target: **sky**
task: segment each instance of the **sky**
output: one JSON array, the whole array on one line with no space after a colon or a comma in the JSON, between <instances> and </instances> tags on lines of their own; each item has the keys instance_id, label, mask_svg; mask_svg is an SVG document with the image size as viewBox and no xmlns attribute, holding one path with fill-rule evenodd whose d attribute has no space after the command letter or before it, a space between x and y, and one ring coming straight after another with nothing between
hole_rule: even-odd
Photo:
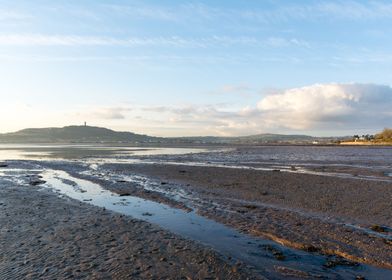
<instances>
[{"instance_id":1,"label":"sky","mask_svg":"<svg viewBox=\"0 0 392 280\"><path fill-rule=\"evenodd\" d=\"M86 124L158 136L186 136L207 135L230 136L264 133L305 134L320 136L332 136L374 133L392 125L392 1L269 1L211 0L207 1L59 0L0 0L0 133L9 132L29 127L44 127Z\"/></svg>"}]
</instances>

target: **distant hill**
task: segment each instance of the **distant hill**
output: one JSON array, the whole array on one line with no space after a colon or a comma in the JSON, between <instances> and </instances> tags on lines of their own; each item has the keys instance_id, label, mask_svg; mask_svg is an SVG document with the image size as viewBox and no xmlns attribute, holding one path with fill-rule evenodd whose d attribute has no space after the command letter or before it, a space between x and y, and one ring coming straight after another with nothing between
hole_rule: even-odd
<instances>
[{"instance_id":1,"label":"distant hill","mask_svg":"<svg viewBox=\"0 0 392 280\"><path fill-rule=\"evenodd\" d=\"M159 142L161 138L137 134L130 132L117 132L106 128L87 126L67 126L62 128L31 128L25 129L12 133L0 134L0 142L15 143L90 143L122 142L128 143L140 143Z\"/></svg>"},{"instance_id":2,"label":"distant hill","mask_svg":"<svg viewBox=\"0 0 392 280\"><path fill-rule=\"evenodd\" d=\"M331 143L340 139L332 138L320 138L304 135L263 134L238 137L217 137L213 136L203 137L173 137L169 138L161 137L156 137L128 132L118 132L106 128L87 126L67 126L62 128L31 128L25 129L12 133L0 134L0 143L118 143L141 144L216 144L224 145L227 144L300 144L323 143Z\"/></svg>"},{"instance_id":3,"label":"distant hill","mask_svg":"<svg viewBox=\"0 0 392 280\"><path fill-rule=\"evenodd\" d=\"M327 139L316 138L311 136L303 135L293 135L271 134L259 134L255 135L236 137L215 137L211 136L205 137L189 137L171 138L173 141L195 143L204 143L227 144L307 144L312 143L315 141L323 141Z\"/></svg>"},{"instance_id":4,"label":"distant hill","mask_svg":"<svg viewBox=\"0 0 392 280\"><path fill-rule=\"evenodd\" d=\"M239 137L240 141L255 142L288 142L292 141L303 142L310 142L318 140L314 137L306 135L292 135L272 134L259 134L257 135L247 136L243 137Z\"/></svg>"}]
</instances>

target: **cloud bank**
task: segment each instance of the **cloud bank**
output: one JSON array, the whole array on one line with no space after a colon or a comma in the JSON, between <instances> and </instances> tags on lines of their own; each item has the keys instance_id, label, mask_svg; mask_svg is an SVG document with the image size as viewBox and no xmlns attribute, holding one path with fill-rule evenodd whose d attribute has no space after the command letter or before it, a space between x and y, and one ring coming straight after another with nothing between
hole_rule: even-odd
<instances>
[{"instance_id":1,"label":"cloud bank","mask_svg":"<svg viewBox=\"0 0 392 280\"><path fill-rule=\"evenodd\" d=\"M284 90L275 94L264 97L257 105L259 111L265 124L270 127L274 126L296 130L302 130L325 129L329 130L340 129L365 128L372 129L381 127L387 125L391 125L392 91L391 87L382 85L366 84L356 84L319 84L298 88Z\"/></svg>"},{"instance_id":2,"label":"cloud bank","mask_svg":"<svg viewBox=\"0 0 392 280\"><path fill-rule=\"evenodd\" d=\"M166 107L144 108L143 111L154 112L167 121L162 121L162 125L169 124L173 127L179 128L184 134L188 134L190 130L197 134L208 135L243 135L267 132L282 133L308 133L316 135L341 135L348 134L358 131L366 131L370 133L392 125L392 87L383 85L350 83L346 84L330 83L332 84L318 84L302 87L275 91L266 95L256 104L239 109L233 109L211 105L206 106Z\"/></svg>"},{"instance_id":3,"label":"cloud bank","mask_svg":"<svg viewBox=\"0 0 392 280\"><path fill-rule=\"evenodd\" d=\"M269 132L274 133L300 133L324 136L377 132L383 128L392 126L392 87L384 85L351 83L347 84L329 83L331 84L316 84L303 87L271 91L263 96L257 103L241 108L226 103L216 104L194 105L147 106L139 104L131 104L107 106L92 106L60 112L56 111L47 111L19 104L13 106L0 104L0 108L5 114L5 121L18 120L17 122L31 127L36 126L48 125L57 126L86 121L91 125L106 126L117 129L162 136L183 136L214 135L229 136L246 135ZM240 85L237 90L243 89L244 85ZM230 90L238 88L231 85ZM9 127L8 131L17 130ZM52 120L49 124L48 119Z\"/></svg>"}]
</instances>

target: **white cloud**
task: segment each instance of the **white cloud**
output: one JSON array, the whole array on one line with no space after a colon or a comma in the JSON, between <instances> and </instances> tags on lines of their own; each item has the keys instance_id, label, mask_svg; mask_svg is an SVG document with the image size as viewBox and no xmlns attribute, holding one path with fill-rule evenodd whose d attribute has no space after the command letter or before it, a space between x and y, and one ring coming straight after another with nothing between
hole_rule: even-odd
<instances>
[{"instance_id":1,"label":"white cloud","mask_svg":"<svg viewBox=\"0 0 392 280\"><path fill-rule=\"evenodd\" d=\"M310 86L285 90L278 93L264 97L257 106L265 123L272 127L275 126L283 128L303 130L321 129L322 128L332 130L340 128L349 129L356 127L363 127L372 128L387 125L391 120L387 118L392 106L392 88L388 86L368 84L317 84Z\"/></svg>"},{"instance_id":2,"label":"white cloud","mask_svg":"<svg viewBox=\"0 0 392 280\"><path fill-rule=\"evenodd\" d=\"M128 112L132 111L132 107L115 106L113 107L93 107L85 110L76 114L77 115L85 118L86 119L107 120L121 120L126 119L127 115Z\"/></svg>"},{"instance_id":3,"label":"white cloud","mask_svg":"<svg viewBox=\"0 0 392 280\"><path fill-rule=\"evenodd\" d=\"M144 108L143 110L159 115L162 126L176 127L176 133L198 135L245 135L265 132L282 133L308 133L328 135L343 134L349 134L358 130L371 132L376 131L392 124L392 88L388 86L369 84L342 84L332 83L330 84L317 84L309 86L284 90L277 90L268 94L254 106L247 106L241 109L232 109L215 105L193 106L179 106Z\"/></svg>"},{"instance_id":4,"label":"white cloud","mask_svg":"<svg viewBox=\"0 0 392 280\"><path fill-rule=\"evenodd\" d=\"M138 44L147 42L135 40L118 40L111 38L97 37L91 36L55 35L33 34L12 34L10 35L0 35L0 45L19 46L84 46L95 46L99 45L103 46L108 45L131 44Z\"/></svg>"},{"instance_id":5,"label":"white cloud","mask_svg":"<svg viewBox=\"0 0 392 280\"><path fill-rule=\"evenodd\" d=\"M144 106L140 104L128 104L101 106L88 106L59 111L30 106L22 103L9 104L0 104L0 109L3 114L4 123L1 128L4 132L28 127L59 126L87 122L93 125L102 126L161 136L218 135L230 136L235 135L245 135L269 132L276 133L302 133L318 135L346 135L360 132L371 133L392 125L392 88L388 86L369 84L342 84L332 83L330 84L318 84L292 89L271 91L262 98L258 103L240 108L221 104L156 106Z\"/></svg>"},{"instance_id":6,"label":"white cloud","mask_svg":"<svg viewBox=\"0 0 392 280\"><path fill-rule=\"evenodd\" d=\"M251 91L251 88L248 86L244 84L241 84L237 85L224 85L222 88L221 92L224 93L238 93L242 94L242 93Z\"/></svg>"},{"instance_id":7,"label":"white cloud","mask_svg":"<svg viewBox=\"0 0 392 280\"><path fill-rule=\"evenodd\" d=\"M241 36L237 37L223 36L197 37L194 38L190 37L170 36L164 37L136 37L120 38L93 36L65 35L29 34L2 34L0 37L0 46L89 46L114 46L133 47L148 46L194 48L221 47L227 47L241 45L247 46L270 47L310 47L309 43L300 39L292 38L288 39L284 38L265 38L247 37Z\"/></svg>"},{"instance_id":8,"label":"white cloud","mask_svg":"<svg viewBox=\"0 0 392 280\"><path fill-rule=\"evenodd\" d=\"M296 20L304 21L325 19L344 20L360 20L367 19L371 20L375 19L392 18L392 4L387 2L377 2L373 1L365 3L357 1L331 1L321 2L322 1L304 5L296 4L292 4L276 5L269 9L257 10L246 10L232 11L231 15L239 15L241 18L253 21L258 21L266 23L271 23Z\"/></svg>"},{"instance_id":9,"label":"white cloud","mask_svg":"<svg viewBox=\"0 0 392 280\"><path fill-rule=\"evenodd\" d=\"M130 19L145 19L178 22L200 21L203 22L207 21L242 22L245 20L253 22L273 23L285 21L296 20L305 21L323 19L340 19L347 20L392 18L392 4L387 2L372 1L368 2L352 1L317 1L309 4L274 3L269 7L265 7L262 9L250 9L245 7L241 9L221 8L217 6L198 3L184 4L170 6L154 5L104 5L105 11L113 12L118 15L130 17Z\"/></svg>"},{"instance_id":10,"label":"white cloud","mask_svg":"<svg viewBox=\"0 0 392 280\"><path fill-rule=\"evenodd\" d=\"M363 3L356 1L343 1L341 2L326 2L320 3L314 6L314 11L321 15L328 16L328 15L340 18L355 19L369 19L392 18L392 4L385 2L380 2L372 1L367 3Z\"/></svg>"}]
</instances>

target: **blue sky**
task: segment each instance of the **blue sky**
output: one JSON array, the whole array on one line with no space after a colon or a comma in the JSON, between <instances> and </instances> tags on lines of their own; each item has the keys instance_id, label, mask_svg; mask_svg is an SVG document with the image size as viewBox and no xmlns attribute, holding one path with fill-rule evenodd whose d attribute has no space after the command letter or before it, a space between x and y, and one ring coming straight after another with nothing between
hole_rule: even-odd
<instances>
[{"instance_id":1,"label":"blue sky","mask_svg":"<svg viewBox=\"0 0 392 280\"><path fill-rule=\"evenodd\" d=\"M26 127L59 126L82 123L86 120L89 124L155 135L173 136L180 135L242 135L267 132L284 133L305 133L315 135L341 135L357 133L371 133L391 125L392 91L392 4L388 1L95 1L41 1L0 1L0 90L2 118L0 132L12 131Z\"/></svg>"}]
</instances>

